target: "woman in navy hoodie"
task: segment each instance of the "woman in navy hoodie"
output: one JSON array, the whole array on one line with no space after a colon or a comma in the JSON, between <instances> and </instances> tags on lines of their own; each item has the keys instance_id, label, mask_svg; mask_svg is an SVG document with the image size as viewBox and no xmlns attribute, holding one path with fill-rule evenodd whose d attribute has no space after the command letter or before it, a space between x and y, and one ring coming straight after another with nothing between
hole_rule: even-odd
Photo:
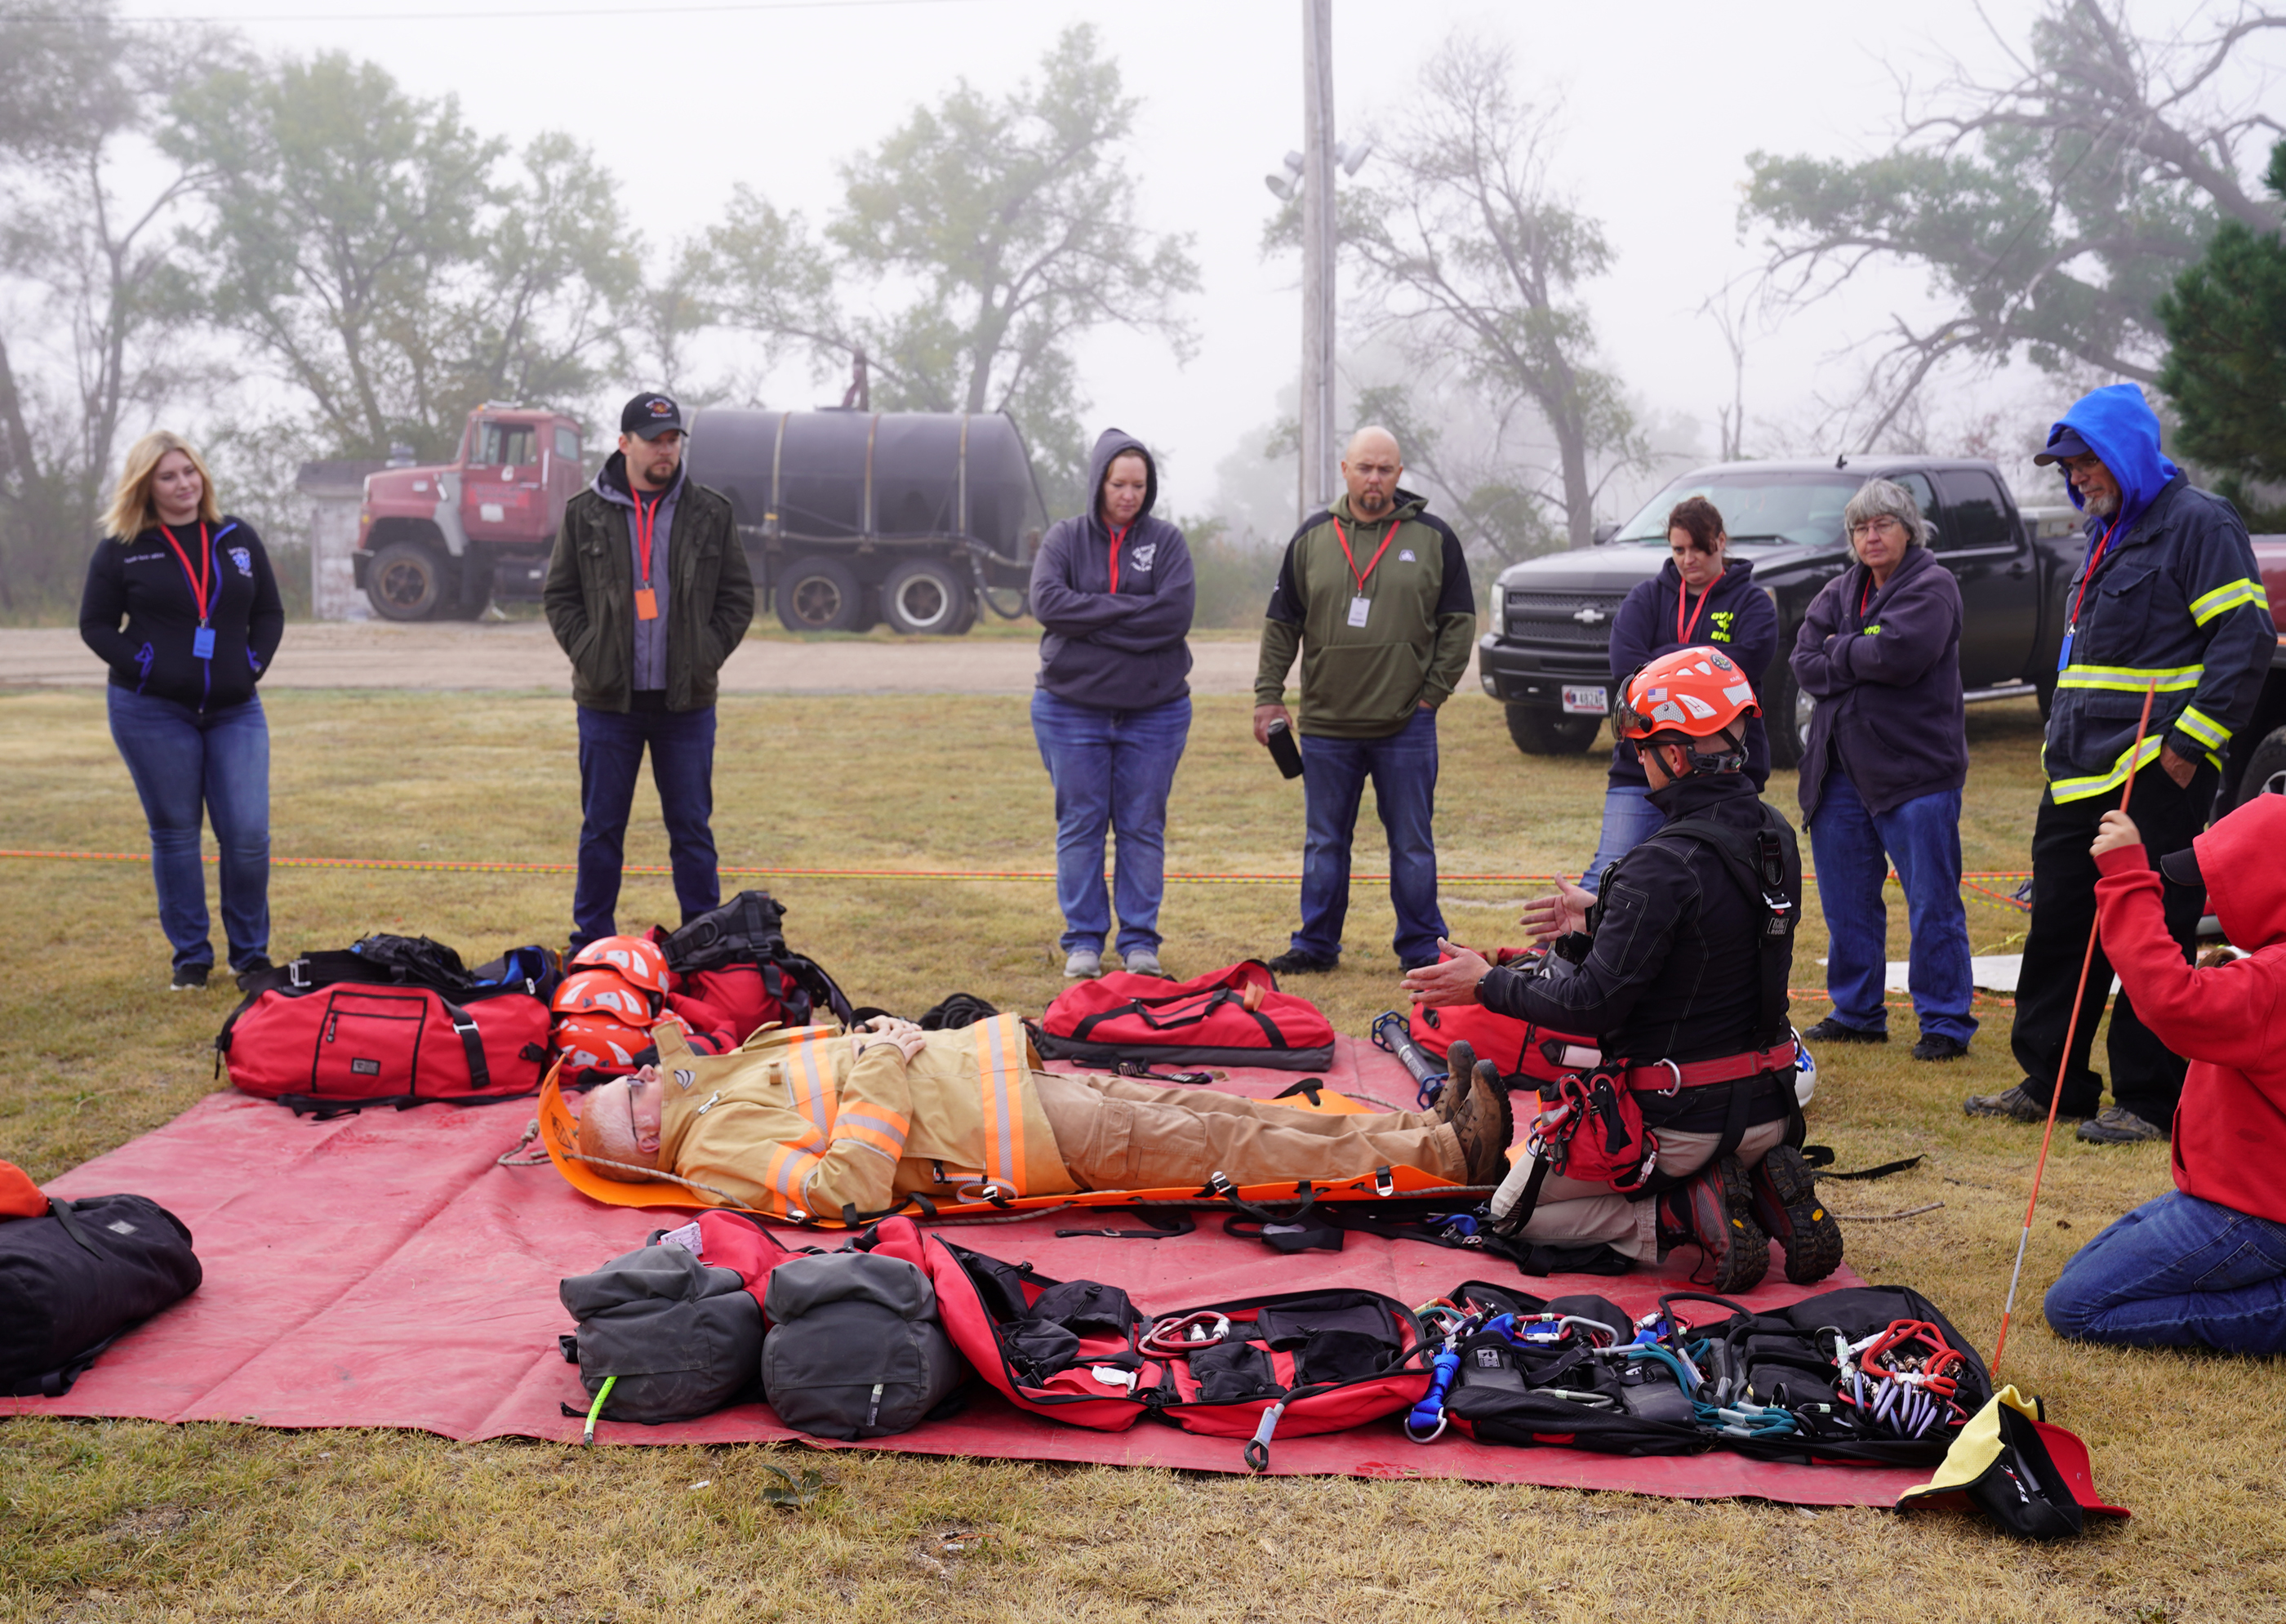
<instances>
[{"instance_id":1,"label":"woman in navy hoodie","mask_svg":"<svg viewBox=\"0 0 2286 1624\"><path fill-rule=\"evenodd\" d=\"M172 990L204 989L214 961L200 847L202 815L210 816L219 847L221 907L232 970L268 967L268 740L264 710L255 690L283 635L282 604L265 551L251 526L219 512L206 467L191 445L171 432L146 435L129 451L89 572L79 619L82 638L111 668L107 708L111 729L146 813L161 924L173 951Z\"/></svg>"},{"instance_id":2,"label":"woman in navy hoodie","mask_svg":"<svg viewBox=\"0 0 2286 1624\"><path fill-rule=\"evenodd\" d=\"M1778 643L1777 613L1769 595L1753 584L1753 563L1726 558L1727 535L1720 511L1705 497L1692 496L1676 504L1668 516L1670 557L1655 577L1631 588L1614 618L1610 649L1611 670L1616 685L1657 656L1693 645L1710 644L1729 651L1757 690ZM1595 893L1605 869L1663 825L1666 817L1646 800L1649 786L1633 745L1622 739L1614 746L1599 846L1580 885ZM1758 713L1746 721L1745 774L1760 794L1770 774L1770 751L1764 722Z\"/></svg>"},{"instance_id":3,"label":"woman in navy hoodie","mask_svg":"<svg viewBox=\"0 0 2286 1624\"><path fill-rule=\"evenodd\" d=\"M1068 978L1098 976L1115 902L1118 951L1129 973L1161 976L1157 920L1163 888L1165 805L1190 726L1188 633L1195 603L1193 566L1182 531L1150 512L1157 498L1155 464L1142 442L1114 428L1100 436L1089 459L1090 513L1058 522L1043 540L1030 578L1029 607L1044 629L1032 717L1037 741L1054 789L1058 820L1057 899L1067 926L1060 940ZM1114 888L1108 899L1102 869L1107 827L1115 832Z\"/></svg>"}]
</instances>

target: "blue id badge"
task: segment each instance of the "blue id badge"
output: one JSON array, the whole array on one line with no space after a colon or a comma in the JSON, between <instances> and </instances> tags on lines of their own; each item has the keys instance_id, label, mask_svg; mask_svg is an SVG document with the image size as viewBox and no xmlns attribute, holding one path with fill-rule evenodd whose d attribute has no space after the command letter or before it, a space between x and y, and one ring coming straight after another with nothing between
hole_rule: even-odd
<instances>
[{"instance_id":1,"label":"blue id badge","mask_svg":"<svg viewBox=\"0 0 2286 1624\"><path fill-rule=\"evenodd\" d=\"M194 658L204 660L209 660L213 658L216 640L216 632L211 627L200 627L193 632L193 650Z\"/></svg>"},{"instance_id":2,"label":"blue id badge","mask_svg":"<svg viewBox=\"0 0 2286 1624\"><path fill-rule=\"evenodd\" d=\"M2057 666L2057 669L2060 674L2069 667L2076 628L2068 627L2061 640Z\"/></svg>"}]
</instances>

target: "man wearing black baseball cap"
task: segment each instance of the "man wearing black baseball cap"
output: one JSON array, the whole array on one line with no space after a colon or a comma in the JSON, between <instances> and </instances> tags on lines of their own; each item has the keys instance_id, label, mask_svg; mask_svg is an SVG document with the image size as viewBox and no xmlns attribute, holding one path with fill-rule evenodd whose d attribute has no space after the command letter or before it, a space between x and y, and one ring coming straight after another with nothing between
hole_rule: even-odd
<instances>
[{"instance_id":1,"label":"man wearing black baseball cap","mask_svg":"<svg viewBox=\"0 0 2286 1624\"><path fill-rule=\"evenodd\" d=\"M2053 423L2038 463L2060 467L2085 519L2089 551L2063 602L2067 618L2042 758L2049 785L2037 813L2031 847L2031 908L2018 981L2011 1045L2025 1077L2014 1088L1965 1100L1967 1114L2040 1124L2061 1073L2058 1116L2081 1119L2080 1139L2109 1145L2167 1138L2183 1086L2186 1062L2142 1022L2131 986L2113 1001L2106 1040L2113 1105L2100 1111L2105 1080L2088 1062L2113 972L2102 950L2083 974L2084 952L2095 921L2098 869L2089 845L2132 778L2134 816L2153 852L2181 851L2205 825L2223 760L2235 732L2250 724L2276 650L2276 633L2243 523L2229 503L2194 486L2161 450L2161 425L2135 384L2093 390ZM2188 958L2204 895L2187 885L2167 894L2164 914L2180 951ZM2152 695L2148 730L2137 734L2146 693Z\"/></svg>"},{"instance_id":2,"label":"man wearing black baseball cap","mask_svg":"<svg viewBox=\"0 0 2286 1624\"><path fill-rule=\"evenodd\" d=\"M675 894L683 922L720 904L718 864L710 827L717 672L748 628L755 602L751 574L726 498L682 477L685 424L677 402L666 395L644 391L623 408L619 447L589 486L567 502L542 596L550 626L572 662L579 718L582 815L571 942L573 950L615 933L626 824L644 752L648 747L668 835Z\"/></svg>"}]
</instances>

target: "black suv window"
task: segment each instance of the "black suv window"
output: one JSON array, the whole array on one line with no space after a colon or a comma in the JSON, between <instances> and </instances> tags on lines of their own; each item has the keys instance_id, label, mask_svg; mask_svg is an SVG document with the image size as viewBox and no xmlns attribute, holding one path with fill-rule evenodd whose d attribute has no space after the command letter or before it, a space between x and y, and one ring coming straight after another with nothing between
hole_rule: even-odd
<instances>
[{"instance_id":1,"label":"black suv window","mask_svg":"<svg viewBox=\"0 0 2286 1624\"><path fill-rule=\"evenodd\" d=\"M1956 469L1941 471L1936 477L1950 523L1936 543L1940 550L2009 547L2013 541L2006 505L1998 485L1990 474L1981 469Z\"/></svg>"}]
</instances>

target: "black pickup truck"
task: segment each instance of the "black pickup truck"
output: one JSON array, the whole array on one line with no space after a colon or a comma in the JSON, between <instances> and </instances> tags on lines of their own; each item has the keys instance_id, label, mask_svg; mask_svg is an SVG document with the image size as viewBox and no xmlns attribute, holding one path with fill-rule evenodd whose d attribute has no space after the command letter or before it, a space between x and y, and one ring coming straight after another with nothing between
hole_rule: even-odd
<instances>
[{"instance_id":1,"label":"black pickup truck","mask_svg":"<svg viewBox=\"0 0 2286 1624\"><path fill-rule=\"evenodd\" d=\"M1491 595L1489 630L1480 640L1478 666L1485 691L1504 703L1511 737L1526 754L1567 754L1589 748L1606 711L1611 622L1628 590L1657 572L1669 556L1666 515L1685 496L1704 495L1723 514L1731 556L1753 560L1755 583L1770 595L1780 621L1778 652L1761 681L1775 766L1798 765L1814 702L1793 684L1786 655L1815 594L1851 562L1841 516L1848 501L1866 479L1886 477L1912 491L1932 528L1931 550L1959 579L1965 610L1960 666L1970 701L2037 695L2046 708L2068 607L2062 599L2087 545L2069 509L2021 513L1992 462L1917 456L1868 457L1828 462L1731 462L1700 468L1675 480L1596 546L1526 561L1502 572Z\"/></svg>"}]
</instances>

